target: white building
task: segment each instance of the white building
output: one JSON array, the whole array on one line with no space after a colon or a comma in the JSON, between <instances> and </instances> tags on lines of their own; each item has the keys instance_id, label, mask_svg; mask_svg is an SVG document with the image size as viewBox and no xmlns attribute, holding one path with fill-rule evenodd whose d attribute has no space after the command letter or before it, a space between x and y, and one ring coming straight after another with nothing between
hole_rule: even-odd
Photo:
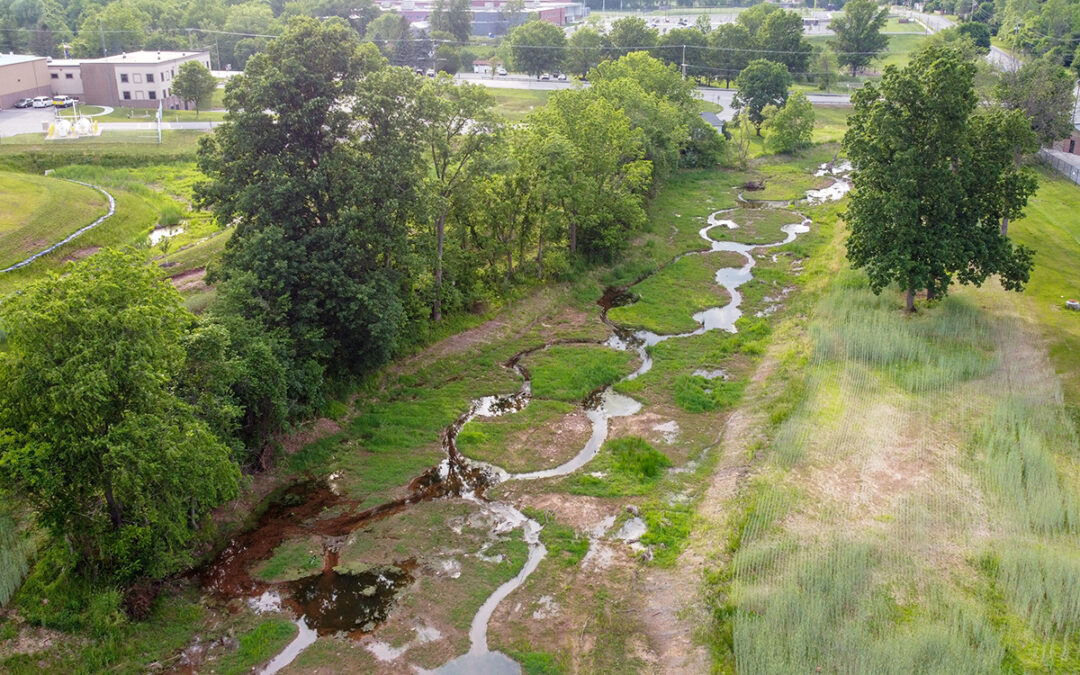
<instances>
[{"instance_id":1,"label":"white building","mask_svg":"<svg viewBox=\"0 0 1080 675\"><path fill-rule=\"evenodd\" d=\"M160 103L166 108L183 108L185 103L172 93L172 80L176 77L180 64L189 61L197 61L210 68L210 52L202 51L183 52L151 51L140 51L79 62L79 66L84 102L96 105L157 108Z\"/></svg>"}]
</instances>

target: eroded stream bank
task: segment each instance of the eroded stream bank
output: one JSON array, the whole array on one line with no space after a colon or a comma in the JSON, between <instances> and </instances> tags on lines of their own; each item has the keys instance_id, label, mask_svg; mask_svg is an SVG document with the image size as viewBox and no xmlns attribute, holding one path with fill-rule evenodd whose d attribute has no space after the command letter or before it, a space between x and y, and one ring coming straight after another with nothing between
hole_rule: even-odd
<instances>
[{"instance_id":1,"label":"eroded stream bank","mask_svg":"<svg viewBox=\"0 0 1080 675\"><path fill-rule=\"evenodd\" d=\"M287 610L295 616L299 635L263 671L272 673L285 667L320 635L346 634L364 643L380 664L399 661L405 651L371 637L389 616L399 596L433 566L408 555L409 542L396 548L405 551L377 566L343 559L342 551L356 547L366 532L380 521L431 500L449 500L471 514L482 514L487 535L483 548L512 535L507 545L525 546L524 559L514 575L495 586L469 621L468 650L445 661L435 672L520 672L517 663L506 655L488 650L488 627L494 612L537 568L548 551L540 540L541 524L510 502L490 499L486 494L493 485L561 478L577 472L597 456L615 418L636 416L643 407L636 399L616 391L617 386L648 373L653 365L650 348L666 341L700 335L708 331L736 332L736 322L742 315L741 286L753 279L756 250L783 246L809 230L810 221L797 213L799 221L782 227L783 239L763 244L719 240L710 233L722 230L738 231L739 224L723 217L731 208L711 212L698 234L707 247L684 255L730 252L742 257L743 265L717 269L714 282L728 294L728 302L692 315L698 327L692 331L669 334L623 328L608 318L608 312L629 289L611 289L600 299L601 319L612 331L604 347L637 355L639 364L625 377L594 392L581 405L589 424L589 436L576 454L552 468L512 473L496 465L467 459L457 449L457 436L469 421L518 414L532 402L532 379L522 359L559 343L551 342L520 352L503 365L521 378L520 388L511 394L479 397L441 434L445 459L410 483L407 497L366 509L319 480L290 488L263 514L255 528L236 538L214 563L200 574L204 586L222 599L244 598L256 612ZM310 542L311 559L283 578L268 577L264 566L285 544L297 541ZM635 541L645 533L646 523L635 515L614 531L615 519L589 536L590 550L601 537ZM806 193L810 204L840 198L849 186L839 177L831 186ZM417 626L415 644L429 643L433 628ZM261 577L252 573L263 565ZM484 559L484 548L474 555Z\"/></svg>"}]
</instances>

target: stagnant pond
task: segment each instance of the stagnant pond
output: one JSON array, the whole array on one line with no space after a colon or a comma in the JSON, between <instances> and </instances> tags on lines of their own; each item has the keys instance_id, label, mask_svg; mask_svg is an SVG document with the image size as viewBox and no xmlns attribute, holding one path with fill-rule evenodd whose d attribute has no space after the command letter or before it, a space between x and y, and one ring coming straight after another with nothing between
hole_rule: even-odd
<instances>
[{"instance_id":1,"label":"stagnant pond","mask_svg":"<svg viewBox=\"0 0 1080 675\"><path fill-rule=\"evenodd\" d=\"M324 482L292 486L273 502L254 528L237 537L200 576L205 587L223 597L246 598L255 611L278 611L287 607L297 618L298 636L261 671L272 674L288 665L321 634L345 633L357 637L373 632L387 617L399 592L413 581L415 562L409 559L386 567L339 574L337 551L343 539L362 526L420 501L454 496L478 503L494 516L502 531L521 529L528 548L527 560L515 576L497 588L485 601L471 620L469 651L436 669L435 673L520 673L520 666L507 656L489 649L487 637L489 620L500 603L530 576L547 552L539 537L541 525L510 504L485 498L485 489L498 482L535 480L568 475L595 458L607 437L610 419L637 414L642 404L608 386L592 394L584 403L592 434L577 455L559 466L539 471L511 473L497 466L467 459L458 452L455 439L464 425L474 418L513 414L525 408L531 400L531 376L521 364L523 357L551 346L546 344L517 354L504 365L522 377L522 387L511 395L479 397L443 434L444 460L410 483L407 498L360 511L347 498L337 495ZM744 257L742 266L718 269L714 280L730 295L728 303L692 315L699 327L687 333L664 335L642 330L628 331L608 319L607 310L628 295L628 289L610 289L598 302L603 308L601 318L613 331L605 344L612 349L636 352L641 365L624 380L635 379L653 367L647 348L669 339L680 339L713 330L736 331L736 321L742 316L740 286L753 279L754 250L783 246L809 230L810 220L783 226L784 239L761 245L715 240L709 233L719 228L738 228L736 222L723 218L731 209L711 213L698 234L708 246L687 256L728 250ZM285 540L309 536L325 541L322 571L294 581L271 584L251 577L252 565L267 559ZM851 187L845 176L850 167L825 165L815 175L833 177L835 182L822 190L809 190L803 203L812 205L841 198ZM644 533L645 523L633 517L614 536L632 541ZM740 197L746 208L777 208L773 204Z\"/></svg>"}]
</instances>

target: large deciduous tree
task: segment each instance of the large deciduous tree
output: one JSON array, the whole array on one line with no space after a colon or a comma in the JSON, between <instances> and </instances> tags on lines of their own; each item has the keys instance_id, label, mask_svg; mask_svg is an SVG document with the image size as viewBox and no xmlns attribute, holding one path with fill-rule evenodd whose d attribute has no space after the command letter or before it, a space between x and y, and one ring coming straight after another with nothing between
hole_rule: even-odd
<instances>
[{"instance_id":1,"label":"large deciduous tree","mask_svg":"<svg viewBox=\"0 0 1080 675\"><path fill-rule=\"evenodd\" d=\"M782 107L768 106L762 111L764 122L763 126L766 132L766 146L776 152L793 152L811 144L815 117L812 105L803 93L796 92L790 96Z\"/></svg>"},{"instance_id":2,"label":"large deciduous tree","mask_svg":"<svg viewBox=\"0 0 1080 675\"><path fill-rule=\"evenodd\" d=\"M583 26L574 31L568 39L563 67L567 72L582 77L593 67L599 63L604 57L603 51L604 39L593 27Z\"/></svg>"},{"instance_id":3,"label":"large deciduous tree","mask_svg":"<svg viewBox=\"0 0 1080 675\"><path fill-rule=\"evenodd\" d=\"M1032 128L1044 145L1068 136L1072 129L1073 94L1074 82L1068 70L1054 62L1044 58L1027 61L1017 71L1002 73L1001 79L995 91L996 96L1004 107L1023 111L1029 117Z\"/></svg>"},{"instance_id":4,"label":"large deciduous tree","mask_svg":"<svg viewBox=\"0 0 1080 675\"><path fill-rule=\"evenodd\" d=\"M420 102L422 134L433 170L430 180L430 195L433 199L432 217L436 242L432 320L441 321L441 295L446 218L458 196L472 176L474 166L483 159L485 151L495 143L501 125L498 117L493 113L494 99L484 86L467 83L458 84L449 76L442 75L424 85Z\"/></svg>"},{"instance_id":5,"label":"large deciduous tree","mask_svg":"<svg viewBox=\"0 0 1080 675\"><path fill-rule=\"evenodd\" d=\"M658 36L658 31L654 28L649 27L641 17L624 17L613 22L611 28L606 36L610 46L610 54L612 58L618 58L630 52L651 48L657 44Z\"/></svg>"},{"instance_id":6,"label":"large deciduous tree","mask_svg":"<svg viewBox=\"0 0 1080 675\"><path fill-rule=\"evenodd\" d=\"M228 285L242 286L253 300L249 312L271 330L286 332L294 350L296 372L314 373L331 363L356 370L384 361L393 352L406 318L402 289L407 271L402 262L408 255L408 215L415 206L422 176L416 77L404 68L389 68L372 44L360 44L356 33L342 20L292 19L284 35L250 60L244 75L233 78L226 90L227 121L199 148L199 166L210 179L199 186L197 194L223 224L235 224L235 233L226 247L218 276Z\"/></svg>"},{"instance_id":7,"label":"large deciduous tree","mask_svg":"<svg viewBox=\"0 0 1080 675\"><path fill-rule=\"evenodd\" d=\"M709 46L711 50L709 65L716 73L717 79L725 79L725 86L730 86L731 81L748 65L751 52L747 47L753 43L749 30L740 23L724 23L709 34ZM757 6L772 6L763 4Z\"/></svg>"},{"instance_id":8,"label":"large deciduous tree","mask_svg":"<svg viewBox=\"0 0 1080 675\"><path fill-rule=\"evenodd\" d=\"M935 47L921 51L904 70L887 67L880 85L866 85L853 96L854 109L843 143L854 167L852 192L846 218L851 230L847 243L849 260L857 268L864 268L875 293L896 282L906 293L906 308L913 312L915 292L925 288L930 299L945 295L953 280L977 285L995 273L1007 289L1021 290L1031 270L1031 251L1014 245L1001 233L1000 218L1017 215L1035 185L1015 170L1014 153L1026 143L1015 134L1016 120L994 115L977 115L974 82L975 65L954 50ZM995 137L1004 132L1011 135L1006 143Z\"/></svg>"},{"instance_id":9,"label":"large deciduous tree","mask_svg":"<svg viewBox=\"0 0 1080 675\"><path fill-rule=\"evenodd\" d=\"M608 258L628 243L628 234L644 223L644 201L651 177L651 163L643 158L642 131L632 127L629 119L609 101L584 89L554 92L546 105L530 115L529 133L540 137L534 143L545 140L549 148L557 147L564 155L554 157L542 176L546 191L556 199L567 228L566 238L570 252L596 258Z\"/></svg>"},{"instance_id":10,"label":"large deciduous tree","mask_svg":"<svg viewBox=\"0 0 1080 675\"><path fill-rule=\"evenodd\" d=\"M803 24L801 15L792 11L780 10L769 13L761 27L754 36L757 47L765 54L765 58L784 64L792 75L807 73L813 47L803 36Z\"/></svg>"},{"instance_id":11,"label":"large deciduous tree","mask_svg":"<svg viewBox=\"0 0 1080 675\"><path fill-rule=\"evenodd\" d=\"M566 38L563 29L548 22L535 20L514 28L505 40L510 62L514 70L538 76L542 73L556 71L563 61L566 44Z\"/></svg>"},{"instance_id":12,"label":"large deciduous tree","mask_svg":"<svg viewBox=\"0 0 1080 675\"><path fill-rule=\"evenodd\" d=\"M881 52L887 48L889 37L880 33L887 20L889 8L880 6L873 0L850 0L844 7L843 12L835 16L829 24L829 28L835 32L835 37L829 40L829 44L836 53L839 64L850 68L853 78L860 68L864 68Z\"/></svg>"},{"instance_id":13,"label":"large deciduous tree","mask_svg":"<svg viewBox=\"0 0 1080 675\"><path fill-rule=\"evenodd\" d=\"M472 14L470 0L437 0L430 18L431 31L443 31L452 35L458 42L467 42L471 34L472 28Z\"/></svg>"},{"instance_id":14,"label":"large deciduous tree","mask_svg":"<svg viewBox=\"0 0 1080 675\"><path fill-rule=\"evenodd\" d=\"M208 103L217 87L217 81L206 67L197 61L188 61L181 64L173 81L172 86L173 93L186 103L194 104L197 117L200 109Z\"/></svg>"},{"instance_id":15,"label":"large deciduous tree","mask_svg":"<svg viewBox=\"0 0 1080 675\"><path fill-rule=\"evenodd\" d=\"M7 350L0 353L0 485L32 503L41 525L68 544L84 574L96 578L127 580L139 576L164 576L190 563L193 539L207 511L236 494L239 475L228 449L176 394L178 379L185 366L184 337L195 321L176 292L140 254L105 250L61 273L53 273L0 302L0 321L7 332Z\"/></svg>"},{"instance_id":16,"label":"large deciduous tree","mask_svg":"<svg viewBox=\"0 0 1080 675\"><path fill-rule=\"evenodd\" d=\"M737 93L734 99L734 104L736 108L747 112L759 135L761 125L764 120L762 112L767 105L781 107L786 103L789 89L792 83L792 77L785 65L764 59L758 59L751 62L739 75L736 81Z\"/></svg>"},{"instance_id":17,"label":"large deciduous tree","mask_svg":"<svg viewBox=\"0 0 1080 675\"><path fill-rule=\"evenodd\" d=\"M596 94L607 99L628 116L632 125L642 130L644 137L645 158L653 163L653 178L662 178L679 165L682 151L687 148L691 140L690 131L698 120L699 105L692 82L682 78L677 68L650 56L646 51L633 52L614 61L605 61L589 72L589 79Z\"/></svg>"}]
</instances>

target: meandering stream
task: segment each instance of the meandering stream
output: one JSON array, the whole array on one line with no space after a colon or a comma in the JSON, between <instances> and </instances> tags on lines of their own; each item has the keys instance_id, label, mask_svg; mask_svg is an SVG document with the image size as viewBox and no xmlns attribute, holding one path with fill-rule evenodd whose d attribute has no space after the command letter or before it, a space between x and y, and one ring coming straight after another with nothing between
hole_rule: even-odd
<instances>
[{"instance_id":1,"label":"meandering stream","mask_svg":"<svg viewBox=\"0 0 1080 675\"><path fill-rule=\"evenodd\" d=\"M541 525L508 503L485 498L485 489L498 482L535 480L569 475L595 458L606 439L611 418L634 415L642 408L639 402L614 390L614 383L593 394L584 404L592 433L582 449L574 457L554 468L513 474L497 466L464 458L457 450L456 438L463 426L474 418L516 413L526 407L531 399L530 375L520 362L524 356L549 346L545 345L517 354L505 365L522 377L521 389L509 395L480 397L442 434L446 459L410 484L411 497L354 515L322 521L317 532L329 536L349 532L365 522L424 499L452 496L474 501L496 517L502 531L521 528L528 551L527 560L516 576L498 587L484 602L470 623L470 650L433 671L442 674L471 673L519 673L520 666L506 655L489 650L487 635L489 620L500 603L532 574L547 552L539 537ZM252 598L253 607L277 610L284 599L297 613L298 636L262 672L276 674L316 639L319 627L368 633L388 611L398 585L412 581L407 569L394 579L385 575L348 582L361 588L363 599L347 611L368 611L363 620L326 625L324 616L316 616L344 600L341 584L343 575L333 573L337 553L330 554L322 575L286 584L285 596L268 584L254 582L243 571L253 556L278 544L287 534L256 547L257 529L245 544L242 537L232 544L203 578L212 586L234 578L242 580L231 592ZM809 230L810 220L783 226L784 239L763 245L714 240L709 233L719 228L738 228L737 224L723 217L733 209L712 212L698 234L707 246L686 256L725 251L741 254L745 262L739 267L726 267L716 271L715 280L729 295L728 303L693 314L699 327L686 333L665 335L643 330L629 331L608 320L607 311L615 294L610 292L599 302L604 308L600 317L612 330L612 335L604 344L613 349L636 352L641 365L623 379L629 381L649 371L653 364L647 348L666 340L685 338L713 330L736 332L736 321L742 316L740 287L753 278L756 250L783 246ZM840 199L851 186L844 176L850 167L823 165L816 175L834 177L834 182L824 189L808 191L804 203L813 204ZM320 491L309 511L328 508L338 502ZM641 532L645 524L631 520L628 531ZM742 199L749 206L759 206L751 200Z\"/></svg>"}]
</instances>

